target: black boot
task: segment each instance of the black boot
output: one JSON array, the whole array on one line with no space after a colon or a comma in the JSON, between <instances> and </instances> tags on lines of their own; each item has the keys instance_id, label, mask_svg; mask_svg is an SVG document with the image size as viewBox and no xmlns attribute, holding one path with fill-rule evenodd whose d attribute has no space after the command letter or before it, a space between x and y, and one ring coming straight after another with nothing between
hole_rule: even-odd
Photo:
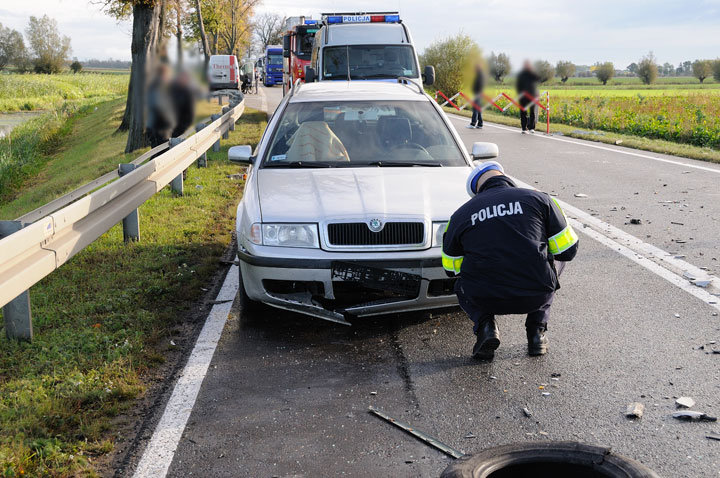
<instances>
[{"instance_id":1,"label":"black boot","mask_svg":"<svg viewBox=\"0 0 720 478\"><path fill-rule=\"evenodd\" d=\"M492 360L494 357L494 351L500 346L499 333L496 323L494 319L489 319L478 326L477 339L475 346L473 348L473 357L477 359L486 360Z\"/></svg>"},{"instance_id":2,"label":"black boot","mask_svg":"<svg viewBox=\"0 0 720 478\"><path fill-rule=\"evenodd\" d=\"M532 326L527 328L528 350L528 354L532 356L537 356L546 354L548 341L545 335L546 330L546 326Z\"/></svg>"}]
</instances>

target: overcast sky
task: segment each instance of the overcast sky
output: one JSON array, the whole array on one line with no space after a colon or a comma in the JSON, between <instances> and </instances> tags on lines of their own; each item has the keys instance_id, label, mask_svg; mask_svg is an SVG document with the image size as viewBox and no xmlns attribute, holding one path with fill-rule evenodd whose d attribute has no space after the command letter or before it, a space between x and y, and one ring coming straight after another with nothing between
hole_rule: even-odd
<instances>
[{"instance_id":1,"label":"overcast sky","mask_svg":"<svg viewBox=\"0 0 720 478\"><path fill-rule=\"evenodd\" d=\"M312 15L317 19L320 13L331 9L344 11L398 9L404 21L410 28L419 51L435 40L452 35L461 30L471 35L486 52L507 52L516 66L524 59L570 60L578 64L591 64L597 61L613 61L618 68L622 68L652 50L660 63L669 62L675 65L684 60L720 57L720 0L604 0L591 2L580 0L551 0L544 2L533 0L458 0L447 2L424 0L355 1L349 0L265 0L259 11L270 11L289 16ZM87 0L1 0L0 5L0 24L24 31L29 16L46 14L58 20L61 33L71 37L74 56L80 59L99 58L130 59L130 23L117 21L105 15L97 4Z\"/></svg>"}]
</instances>

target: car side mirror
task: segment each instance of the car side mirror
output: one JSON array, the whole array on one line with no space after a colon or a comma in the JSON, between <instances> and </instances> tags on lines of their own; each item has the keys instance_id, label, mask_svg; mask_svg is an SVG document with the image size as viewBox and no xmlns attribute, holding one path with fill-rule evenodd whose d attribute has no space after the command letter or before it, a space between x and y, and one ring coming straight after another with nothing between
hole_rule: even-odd
<instances>
[{"instance_id":1,"label":"car side mirror","mask_svg":"<svg viewBox=\"0 0 720 478\"><path fill-rule=\"evenodd\" d=\"M229 148L228 153L228 159L233 162L244 164L253 165L252 148L250 145L243 145L241 146L234 146Z\"/></svg>"},{"instance_id":2,"label":"car side mirror","mask_svg":"<svg viewBox=\"0 0 720 478\"><path fill-rule=\"evenodd\" d=\"M314 68L308 66L305 70L305 82L307 83L314 82L316 77Z\"/></svg>"},{"instance_id":3,"label":"car side mirror","mask_svg":"<svg viewBox=\"0 0 720 478\"><path fill-rule=\"evenodd\" d=\"M490 159L498 157L499 153L498 147L495 143L485 142L475 142L472 147L471 154L473 161L481 160Z\"/></svg>"},{"instance_id":4,"label":"car side mirror","mask_svg":"<svg viewBox=\"0 0 720 478\"><path fill-rule=\"evenodd\" d=\"M291 36L287 35L283 37L283 57L285 58L289 58L290 56L290 37Z\"/></svg>"},{"instance_id":5,"label":"car side mirror","mask_svg":"<svg viewBox=\"0 0 720 478\"><path fill-rule=\"evenodd\" d=\"M424 85L429 86L435 83L435 71L433 66L429 66L425 66L423 76L423 81Z\"/></svg>"}]
</instances>

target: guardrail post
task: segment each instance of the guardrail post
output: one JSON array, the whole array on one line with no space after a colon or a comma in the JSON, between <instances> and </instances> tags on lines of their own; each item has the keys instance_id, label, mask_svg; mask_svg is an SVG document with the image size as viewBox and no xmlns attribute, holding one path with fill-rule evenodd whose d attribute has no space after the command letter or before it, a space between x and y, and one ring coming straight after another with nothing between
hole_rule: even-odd
<instances>
[{"instance_id":1,"label":"guardrail post","mask_svg":"<svg viewBox=\"0 0 720 478\"><path fill-rule=\"evenodd\" d=\"M31 342L33 337L31 309L29 290L26 290L17 297L5 305L2 309L3 313L6 336L10 339ZM0 238L6 237L15 232L19 231L23 226L20 221L10 221L4 220L0 222Z\"/></svg>"},{"instance_id":2,"label":"guardrail post","mask_svg":"<svg viewBox=\"0 0 720 478\"><path fill-rule=\"evenodd\" d=\"M229 132L230 130L228 129L222 133L222 139L226 139L225 140L229 139ZM230 109L230 107L228 106L224 106L222 109L222 113L223 115L227 113Z\"/></svg>"},{"instance_id":3,"label":"guardrail post","mask_svg":"<svg viewBox=\"0 0 720 478\"><path fill-rule=\"evenodd\" d=\"M139 211L137 208L122 220L124 242L128 242L139 241L140 237L139 224ZM137 165L130 163L122 163L124 164L119 164L118 171L119 176L121 177L129 173L138 167Z\"/></svg>"},{"instance_id":4,"label":"guardrail post","mask_svg":"<svg viewBox=\"0 0 720 478\"><path fill-rule=\"evenodd\" d=\"M218 104L221 105L222 105L223 101L222 99L222 95L219 95L218 98Z\"/></svg>"},{"instance_id":5,"label":"guardrail post","mask_svg":"<svg viewBox=\"0 0 720 478\"><path fill-rule=\"evenodd\" d=\"M172 191L178 195L183 196L184 194L183 186L184 172L173 179L170 184ZM182 142L184 138L177 137L179 138L171 138L169 141L169 147L172 148L176 146Z\"/></svg>"},{"instance_id":6,"label":"guardrail post","mask_svg":"<svg viewBox=\"0 0 720 478\"><path fill-rule=\"evenodd\" d=\"M206 152L204 152L198 157L197 162L197 167L201 168L202 167L207 167L207 156ZM198 123L195 128L196 132L200 132L202 129L206 127L206 123Z\"/></svg>"},{"instance_id":7,"label":"guardrail post","mask_svg":"<svg viewBox=\"0 0 720 478\"><path fill-rule=\"evenodd\" d=\"M213 144L212 148L213 152L219 152L220 150L220 140L218 140ZM219 114L214 114L212 115L211 116L211 121L213 122L220 118L222 116Z\"/></svg>"}]
</instances>

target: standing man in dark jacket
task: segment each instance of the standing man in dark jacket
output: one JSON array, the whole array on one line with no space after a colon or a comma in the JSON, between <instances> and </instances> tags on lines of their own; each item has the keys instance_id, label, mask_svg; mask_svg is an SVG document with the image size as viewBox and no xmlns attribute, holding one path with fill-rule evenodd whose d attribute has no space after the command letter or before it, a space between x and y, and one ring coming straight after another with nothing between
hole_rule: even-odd
<instances>
[{"instance_id":1,"label":"standing man in dark jacket","mask_svg":"<svg viewBox=\"0 0 720 478\"><path fill-rule=\"evenodd\" d=\"M158 68L155 76L149 85L146 100L147 115L146 116L146 129L150 143L153 148L169 140L176 124L176 118L170 91L170 70L169 66L165 64L161 64Z\"/></svg>"},{"instance_id":2,"label":"standing man in dark jacket","mask_svg":"<svg viewBox=\"0 0 720 478\"><path fill-rule=\"evenodd\" d=\"M551 303L559 286L558 277L564 267L564 263L573 259L578 249L578 237L554 199L542 192L518 187L505 175L501 164L489 160L476 167L468 178L467 189L472 198L452 215L445 232L442 251L442 264L448 275L459 275L455 290L461 307L466 311L473 322L477 340L473 350L473 356L480 359L492 359L500 343L495 315L516 314L527 314L526 325L529 355L544 355L547 351L547 340L545 336Z\"/></svg>"},{"instance_id":3,"label":"standing man in dark jacket","mask_svg":"<svg viewBox=\"0 0 720 478\"><path fill-rule=\"evenodd\" d=\"M485 82L485 78L482 66L479 62L476 66L476 73L474 81L473 80L472 90L474 97L474 102L477 107L473 106L473 112L470 124L465 127L470 128L483 129L482 109L480 109Z\"/></svg>"},{"instance_id":4,"label":"standing man in dark jacket","mask_svg":"<svg viewBox=\"0 0 720 478\"><path fill-rule=\"evenodd\" d=\"M185 71L180 71L170 85L170 91L176 123L171 137L180 137L193 124L195 116L195 94L190 74Z\"/></svg>"},{"instance_id":5,"label":"standing man in dark jacket","mask_svg":"<svg viewBox=\"0 0 720 478\"><path fill-rule=\"evenodd\" d=\"M537 105L530 100L524 93L530 94L535 99L538 95L538 85L540 78L534 70L532 65L529 60L525 60L523 68L517 76L516 85L517 92L520 96L519 103L524 109L529 105L530 114L529 119L527 111L521 109L520 114L522 134L527 134L527 132L534 133L538 117L538 112Z\"/></svg>"}]
</instances>

